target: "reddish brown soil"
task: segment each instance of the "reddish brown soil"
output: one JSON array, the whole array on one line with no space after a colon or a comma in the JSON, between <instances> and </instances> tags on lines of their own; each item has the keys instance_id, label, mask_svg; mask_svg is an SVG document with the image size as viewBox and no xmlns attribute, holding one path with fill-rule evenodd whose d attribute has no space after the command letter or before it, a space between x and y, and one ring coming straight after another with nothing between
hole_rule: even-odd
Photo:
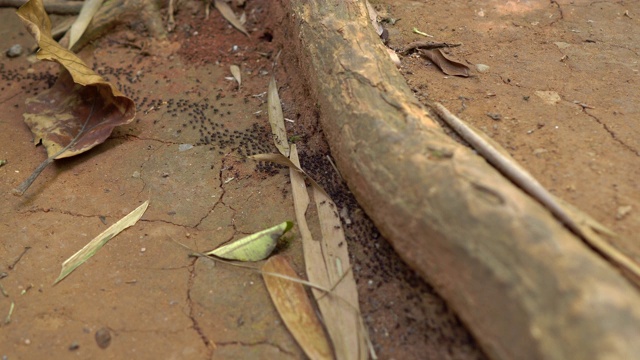
<instances>
[{"instance_id":1,"label":"reddish brown soil","mask_svg":"<svg viewBox=\"0 0 640 360\"><path fill-rule=\"evenodd\" d=\"M81 57L135 100L139 110L135 123L117 129L104 144L80 156L57 162L45 171L22 199L9 194L45 157L43 148L33 146L30 132L22 121L25 100L53 83L57 67L29 61L27 56L2 60L0 91L0 158L9 162L0 168L0 284L5 295L0 297L0 320L14 307L9 323L0 326L0 355L12 359L43 358L235 359L301 358L305 357L279 319L258 274L190 257L177 241L199 252L294 217L287 172L279 167L243 161L244 154L275 151L268 132L266 93L269 77L275 72L290 134L296 135L303 167L324 186L345 214L345 229L358 285L362 313L380 359L484 359L470 334L431 287L404 265L364 214L330 164L314 102L306 96L305 81L288 46L290 36L279 25L287 15L258 1L246 1L248 38L230 27L214 9L206 19L201 2L187 1L179 4L175 30L164 43L150 39L137 23L121 26L81 51ZM577 205L627 238L616 244L638 256L640 249L634 237L640 227L637 205L640 201L640 129L634 120L638 115L638 18L640 8L637 4L523 1L429 2L402 1L377 2L378 8L401 21L388 27L393 48L421 38L410 31L414 26L433 35L435 40L464 43L449 53L463 62L488 64L490 71L465 78L447 77L418 57L404 57L402 71L419 98L440 101L503 144L516 158L556 194ZM52 286L62 262L88 241L148 198L152 204L140 222L115 238L96 255L59 284ZM0 9L0 50L17 43L29 48L33 42L10 9ZM303 268L300 245L295 232L290 247L282 251L300 272ZM559 92L562 101L548 106L534 92L539 90ZM242 66L242 88L228 78L231 63ZM95 337L108 331L112 339L104 350ZM500 113L502 120L491 120L486 113ZM191 150L179 151L179 144L194 144ZM271 66L281 50L275 69ZM561 49L555 42L570 44Z\"/></svg>"}]
</instances>

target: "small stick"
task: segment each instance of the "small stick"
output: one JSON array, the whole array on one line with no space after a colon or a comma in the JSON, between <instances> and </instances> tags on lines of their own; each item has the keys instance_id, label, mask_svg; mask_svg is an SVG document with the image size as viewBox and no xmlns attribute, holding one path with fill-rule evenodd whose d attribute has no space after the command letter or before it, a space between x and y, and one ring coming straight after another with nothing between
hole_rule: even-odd
<instances>
[{"instance_id":1,"label":"small stick","mask_svg":"<svg viewBox=\"0 0 640 360\"><path fill-rule=\"evenodd\" d=\"M168 11L168 17L167 30L168 32L172 32L175 28L174 9L174 1L176 0L169 0Z\"/></svg>"},{"instance_id":2,"label":"small stick","mask_svg":"<svg viewBox=\"0 0 640 360\"><path fill-rule=\"evenodd\" d=\"M424 49L428 50L433 49L449 47L457 47L463 45L460 43L453 43L425 41L418 41L412 42L406 45L400 52L401 54L405 55L417 49Z\"/></svg>"},{"instance_id":3,"label":"small stick","mask_svg":"<svg viewBox=\"0 0 640 360\"><path fill-rule=\"evenodd\" d=\"M44 2L44 7L46 12L52 14L66 15L75 14L79 13L83 5L83 1L59 1L54 2ZM0 7L6 7L19 8L27 2L26 0L0 0Z\"/></svg>"},{"instance_id":4,"label":"small stick","mask_svg":"<svg viewBox=\"0 0 640 360\"><path fill-rule=\"evenodd\" d=\"M502 153L481 133L454 115L440 103L435 103L434 107L438 115L490 163L514 183L544 206L559 220L576 235L580 237L594 249L624 269L630 272L635 278L635 282L639 281L640 275L640 267L636 262L601 238L589 228L581 227L563 206L554 197L549 191L545 188L531 175L514 160Z\"/></svg>"}]
</instances>

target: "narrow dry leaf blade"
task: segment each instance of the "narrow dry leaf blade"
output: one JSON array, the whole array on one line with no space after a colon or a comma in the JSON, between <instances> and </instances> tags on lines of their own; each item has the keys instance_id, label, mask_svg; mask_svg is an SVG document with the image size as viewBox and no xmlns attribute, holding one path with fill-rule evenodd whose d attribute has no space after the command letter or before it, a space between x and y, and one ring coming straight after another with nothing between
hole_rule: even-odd
<instances>
[{"instance_id":1,"label":"narrow dry leaf blade","mask_svg":"<svg viewBox=\"0 0 640 360\"><path fill-rule=\"evenodd\" d=\"M69 33L69 42L68 49L71 49L73 46L80 38L97 12L100 8L102 6L103 0L86 0L83 4L82 8L77 18L70 28Z\"/></svg>"},{"instance_id":2,"label":"narrow dry leaf blade","mask_svg":"<svg viewBox=\"0 0 640 360\"><path fill-rule=\"evenodd\" d=\"M259 261L268 257L276 246L278 239L292 228L293 223L288 220L280 224L245 237L226 245L220 247L204 254L207 255L213 255L225 259L243 261Z\"/></svg>"},{"instance_id":3,"label":"narrow dry leaf blade","mask_svg":"<svg viewBox=\"0 0 640 360\"><path fill-rule=\"evenodd\" d=\"M239 66L235 65L231 65L230 68L230 70L234 78L238 83L238 87L242 86L241 85L241 72Z\"/></svg>"},{"instance_id":4,"label":"narrow dry leaf blade","mask_svg":"<svg viewBox=\"0 0 640 360\"><path fill-rule=\"evenodd\" d=\"M339 219L335 218L335 206L329 197L317 184L313 187L315 201L318 208L321 223L322 239L314 240L307 226L305 214L309 203L309 199L303 177L304 172L300 169L296 146L292 143L291 150L291 160L286 159L290 164L278 159L279 163L290 166L290 176L297 222L302 238L306 270L309 281L322 287L335 288L332 294L337 296L328 296L317 290L312 291L318 303L328 333L330 337L338 359L367 359L367 353L366 330L360 317L356 290L353 275L350 271L347 248L344 244L344 238ZM339 237L330 239L334 235Z\"/></svg>"},{"instance_id":5,"label":"narrow dry leaf blade","mask_svg":"<svg viewBox=\"0 0 640 360\"><path fill-rule=\"evenodd\" d=\"M311 184L313 186L326 194L323 188L312 178L298 165L297 165L288 158L281 154L256 154L247 157L256 161L268 161L276 163L285 166L289 167L295 171L299 173L307 179ZM291 144L292 149L296 144Z\"/></svg>"},{"instance_id":6,"label":"narrow dry leaf blade","mask_svg":"<svg viewBox=\"0 0 640 360\"><path fill-rule=\"evenodd\" d=\"M61 272L57 279L55 280L54 285L63 279L79 266L94 255L99 250L111 239L127 228L134 225L142 216L146 210L149 204L148 200L97 236L81 249L65 261L63 262Z\"/></svg>"},{"instance_id":7,"label":"narrow dry leaf blade","mask_svg":"<svg viewBox=\"0 0 640 360\"><path fill-rule=\"evenodd\" d=\"M227 3L222 0L215 0L214 5L226 20L233 26L244 34L249 37L249 34L242 23L241 23Z\"/></svg>"},{"instance_id":8,"label":"narrow dry leaf blade","mask_svg":"<svg viewBox=\"0 0 640 360\"><path fill-rule=\"evenodd\" d=\"M469 68L465 65L461 63L448 59L439 49L418 49L419 53L428 59L438 67L444 73L448 75L465 77L469 77Z\"/></svg>"},{"instance_id":9,"label":"narrow dry leaf blade","mask_svg":"<svg viewBox=\"0 0 640 360\"><path fill-rule=\"evenodd\" d=\"M275 145L282 155L289 158L290 148L287 137L286 130L284 123L284 118L281 104L277 89L275 78L274 79L273 75L269 83L268 92L268 116L271 127Z\"/></svg>"},{"instance_id":10,"label":"narrow dry leaf blade","mask_svg":"<svg viewBox=\"0 0 640 360\"><path fill-rule=\"evenodd\" d=\"M300 346L310 359L333 359L332 350L323 328L317 316L305 289L301 284L280 278L263 274L263 278L271 298L283 321ZM299 279L295 271L284 257L276 255L268 260L261 269L266 272L281 274L293 278Z\"/></svg>"}]
</instances>

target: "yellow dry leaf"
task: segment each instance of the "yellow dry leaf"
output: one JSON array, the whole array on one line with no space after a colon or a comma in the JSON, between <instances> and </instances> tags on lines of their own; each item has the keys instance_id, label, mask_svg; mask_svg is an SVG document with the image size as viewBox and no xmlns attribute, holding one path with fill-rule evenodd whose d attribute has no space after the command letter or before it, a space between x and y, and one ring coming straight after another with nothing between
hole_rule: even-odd
<instances>
[{"instance_id":1,"label":"yellow dry leaf","mask_svg":"<svg viewBox=\"0 0 640 360\"><path fill-rule=\"evenodd\" d=\"M283 257L274 254L262 267L264 281L272 300L285 324L302 349L310 359L333 359L332 350L321 323L317 316L306 291L301 284L290 280L268 275L268 273L277 273L291 278L300 280L288 261Z\"/></svg>"}]
</instances>

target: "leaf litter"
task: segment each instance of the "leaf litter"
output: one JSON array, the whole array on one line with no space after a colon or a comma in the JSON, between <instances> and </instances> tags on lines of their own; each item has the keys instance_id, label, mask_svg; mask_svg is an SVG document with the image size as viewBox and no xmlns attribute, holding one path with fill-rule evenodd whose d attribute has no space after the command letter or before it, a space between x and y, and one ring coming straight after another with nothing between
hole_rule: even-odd
<instances>
[{"instance_id":1,"label":"leaf litter","mask_svg":"<svg viewBox=\"0 0 640 360\"><path fill-rule=\"evenodd\" d=\"M42 0L31 0L17 10L18 15L27 29L36 40L40 48L37 55L38 60L55 61L61 65L60 75L54 86L27 100L24 120L33 134L35 144L41 143L45 146L49 158L35 171L33 175L17 188L14 193L21 196L44 168L54 160L72 156L85 152L105 141L110 135L114 127L130 123L135 117L135 103L123 94L113 85L94 72L77 56L57 43L51 36L51 22L43 7Z\"/></svg>"},{"instance_id":2,"label":"leaf litter","mask_svg":"<svg viewBox=\"0 0 640 360\"><path fill-rule=\"evenodd\" d=\"M242 82L241 78L241 74L240 67L236 65L231 65L230 68L230 70L232 74L234 79L237 81L238 85L238 88L239 90Z\"/></svg>"},{"instance_id":3,"label":"leaf litter","mask_svg":"<svg viewBox=\"0 0 640 360\"><path fill-rule=\"evenodd\" d=\"M240 31L248 37L250 36L243 24L238 18L228 4L222 0L214 0L214 5L225 19L235 28Z\"/></svg>"},{"instance_id":4,"label":"leaf litter","mask_svg":"<svg viewBox=\"0 0 640 360\"><path fill-rule=\"evenodd\" d=\"M295 144L288 144L285 126L275 79L271 78L268 91L269 107L269 119L274 135L274 142L281 154L267 154L255 155L251 158L263 160L271 158L282 164L289 166L296 219L303 243L303 251L307 276L310 282L324 288L333 289L328 293L312 290L334 349L336 358L341 359L366 359L370 353L372 358L376 358L360 313L356 283L352 272L343 230L336 210L336 205L321 187L307 175L313 186L313 192L321 228L321 239L314 239L307 223L306 214L310 201L303 175L307 174L301 169Z\"/></svg>"},{"instance_id":5,"label":"leaf litter","mask_svg":"<svg viewBox=\"0 0 640 360\"><path fill-rule=\"evenodd\" d=\"M71 49L73 46L80 38L97 12L100 8L102 6L103 0L86 0L84 3L78 16L74 23L71 26L69 30L69 43L67 48Z\"/></svg>"},{"instance_id":6,"label":"leaf litter","mask_svg":"<svg viewBox=\"0 0 640 360\"><path fill-rule=\"evenodd\" d=\"M434 64L444 73L448 75L464 77L469 77L469 68L465 65L461 63L447 58L439 48L435 48L433 49L419 49L418 51L422 56L426 58Z\"/></svg>"},{"instance_id":7,"label":"leaf litter","mask_svg":"<svg viewBox=\"0 0 640 360\"><path fill-rule=\"evenodd\" d=\"M54 285L61 281L79 266L94 255L98 251L110 240L128 227L135 225L145 212L149 204L149 199L143 203L143 204L115 223L97 236L80 250L63 262L62 269L58 278L54 281Z\"/></svg>"},{"instance_id":8,"label":"leaf litter","mask_svg":"<svg viewBox=\"0 0 640 360\"><path fill-rule=\"evenodd\" d=\"M310 359L333 359L332 350L320 321L303 286L299 283L276 277L263 274L263 278L272 300L285 324L300 346ZM297 274L285 258L275 254L263 265L262 270L271 273L278 273L293 278L298 278Z\"/></svg>"}]
</instances>

